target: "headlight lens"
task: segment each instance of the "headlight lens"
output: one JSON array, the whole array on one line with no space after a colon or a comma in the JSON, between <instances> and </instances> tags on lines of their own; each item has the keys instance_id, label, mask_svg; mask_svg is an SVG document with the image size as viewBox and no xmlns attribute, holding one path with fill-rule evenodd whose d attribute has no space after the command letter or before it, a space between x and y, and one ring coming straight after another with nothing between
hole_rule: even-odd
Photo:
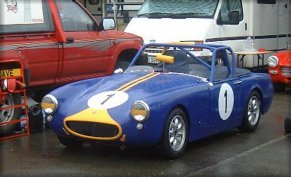
<instances>
[{"instance_id":1,"label":"headlight lens","mask_svg":"<svg viewBox=\"0 0 291 177\"><path fill-rule=\"evenodd\" d=\"M47 95L43 97L41 104L42 109L43 109L46 114L53 114L56 110L58 107L58 102L56 98L52 95Z\"/></svg>"},{"instance_id":2,"label":"headlight lens","mask_svg":"<svg viewBox=\"0 0 291 177\"><path fill-rule=\"evenodd\" d=\"M276 56L271 56L268 58L269 66L274 68L274 67L278 66L279 60Z\"/></svg>"},{"instance_id":3,"label":"headlight lens","mask_svg":"<svg viewBox=\"0 0 291 177\"><path fill-rule=\"evenodd\" d=\"M133 105L131 109L131 114L134 119L139 122L143 122L144 121L149 117L150 111L149 107L145 102L141 101L136 101Z\"/></svg>"}]
</instances>

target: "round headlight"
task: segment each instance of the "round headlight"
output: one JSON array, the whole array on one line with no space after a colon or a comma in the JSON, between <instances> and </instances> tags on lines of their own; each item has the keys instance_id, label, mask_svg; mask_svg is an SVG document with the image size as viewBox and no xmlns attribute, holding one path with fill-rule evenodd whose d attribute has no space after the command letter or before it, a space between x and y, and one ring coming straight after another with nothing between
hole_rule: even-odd
<instances>
[{"instance_id":1,"label":"round headlight","mask_svg":"<svg viewBox=\"0 0 291 177\"><path fill-rule=\"evenodd\" d=\"M58 102L56 98L52 95L47 95L43 97L41 104L42 109L43 109L46 114L53 114L56 110L58 107Z\"/></svg>"},{"instance_id":2,"label":"round headlight","mask_svg":"<svg viewBox=\"0 0 291 177\"><path fill-rule=\"evenodd\" d=\"M133 105L131 109L131 114L134 119L139 122L143 122L144 121L149 117L150 111L149 107L145 102L141 101L136 101Z\"/></svg>"},{"instance_id":3,"label":"round headlight","mask_svg":"<svg viewBox=\"0 0 291 177\"><path fill-rule=\"evenodd\" d=\"M274 67L278 66L279 60L276 56L271 56L268 58L269 66L274 68Z\"/></svg>"}]
</instances>

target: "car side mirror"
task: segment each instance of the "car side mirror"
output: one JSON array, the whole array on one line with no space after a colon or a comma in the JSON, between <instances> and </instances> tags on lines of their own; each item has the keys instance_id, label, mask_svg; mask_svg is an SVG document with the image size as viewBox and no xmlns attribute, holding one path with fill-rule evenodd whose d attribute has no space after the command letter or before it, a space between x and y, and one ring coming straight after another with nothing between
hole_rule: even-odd
<instances>
[{"instance_id":1,"label":"car side mirror","mask_svg":"<svg viewBox=\"0 0 291 177\"><path fill-rule=\"evenodd\" d=\"M116 28L116 24L113 18L104 18L101 22L100 27L105 30L112 30Z\"/></svg>"},{"instance_id":2,"label":"car side mirror","mask_svg":"<svg viewBox=\"0 0 291 177\"><path fill-rule=\"evenodd\" d=\"M95 5L99 4L99 0L89 0L89 4L94 5Z\"/></svg>"},{"instance_id":3,"label":"car side mirror","mask_svg":"<svg viewBox=\"0 0 291 177\"><path fill-rule=\"evenodd\" d=\"M230 24L237 25L238 25L240 20L240 16L238 11L232 11L230 14Z\"/></svg>"}]
</instances>

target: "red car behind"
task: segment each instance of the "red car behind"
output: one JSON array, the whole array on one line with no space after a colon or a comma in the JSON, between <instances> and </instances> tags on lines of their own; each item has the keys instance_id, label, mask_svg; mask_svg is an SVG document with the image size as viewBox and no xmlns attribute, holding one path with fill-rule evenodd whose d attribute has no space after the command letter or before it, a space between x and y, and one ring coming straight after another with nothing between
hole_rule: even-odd
<instances>
[{"instance_id":1,"label":"red car behind","mask_svg":"<svg viewBox=\"0 0 291 177\"><path fill-rule=\"evenodd\" d=\"M284 91L286 87L291 87L291 45L290 47L289 45L288 50L278 52L276 55L270 56L268 60L269 60L268 72L270 75L274 84L274 86L275 90L280 92Z\"/></svg>"}]
</instances>

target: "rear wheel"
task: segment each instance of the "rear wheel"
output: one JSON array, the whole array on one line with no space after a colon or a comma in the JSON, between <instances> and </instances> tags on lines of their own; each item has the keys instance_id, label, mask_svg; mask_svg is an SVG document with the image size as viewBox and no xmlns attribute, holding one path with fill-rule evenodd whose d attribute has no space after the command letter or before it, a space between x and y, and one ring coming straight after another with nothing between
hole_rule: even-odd
<instances>
[{"instance_id":1,"label":"rear wheel","mask_svg":"<svg viewBox=\"0 0 291 177\"><path fill-rule=\"evenodd\" d=\"M0 136L4 136L13 132L18 124L17 123L11 124L4 124L7 122L8 122L19 119L21 115L21 108L15 108L12 106L21 104L21 95L19 94L13 94L11 93L7 95L2 103L0 103L0 105L3 110L0 111L0 123L4 123L3 125L0 125Z\"/></svg>"},{"instance_id":2,"label":"rear wheel","mask_svg":"<svg viewBox=\"0 0 291 177\"><path fill-rule=\"evenodd\" d=\"M186 114L181 109L177 108L172 111L169 115L166 124L164 128L162 140L161 145L162 143L162 150L165 156L171 159L177 158L181 156L185 149L187 144L188 138L188 127Z\"/></svg>"},{"instance_id":3,"label":"rear wheel","mask_svg":"<svg viewBox=\"0 0 291 177\"><path fill-rule=\"evenodd\" d=\"M257 91L253 91L250 95L248 99L247 105L246 105L242 124L240 128L243 131L249 132L253 131L257 128L261 115L261 99L259 94Z\"/></svg>"}]
</instances>

